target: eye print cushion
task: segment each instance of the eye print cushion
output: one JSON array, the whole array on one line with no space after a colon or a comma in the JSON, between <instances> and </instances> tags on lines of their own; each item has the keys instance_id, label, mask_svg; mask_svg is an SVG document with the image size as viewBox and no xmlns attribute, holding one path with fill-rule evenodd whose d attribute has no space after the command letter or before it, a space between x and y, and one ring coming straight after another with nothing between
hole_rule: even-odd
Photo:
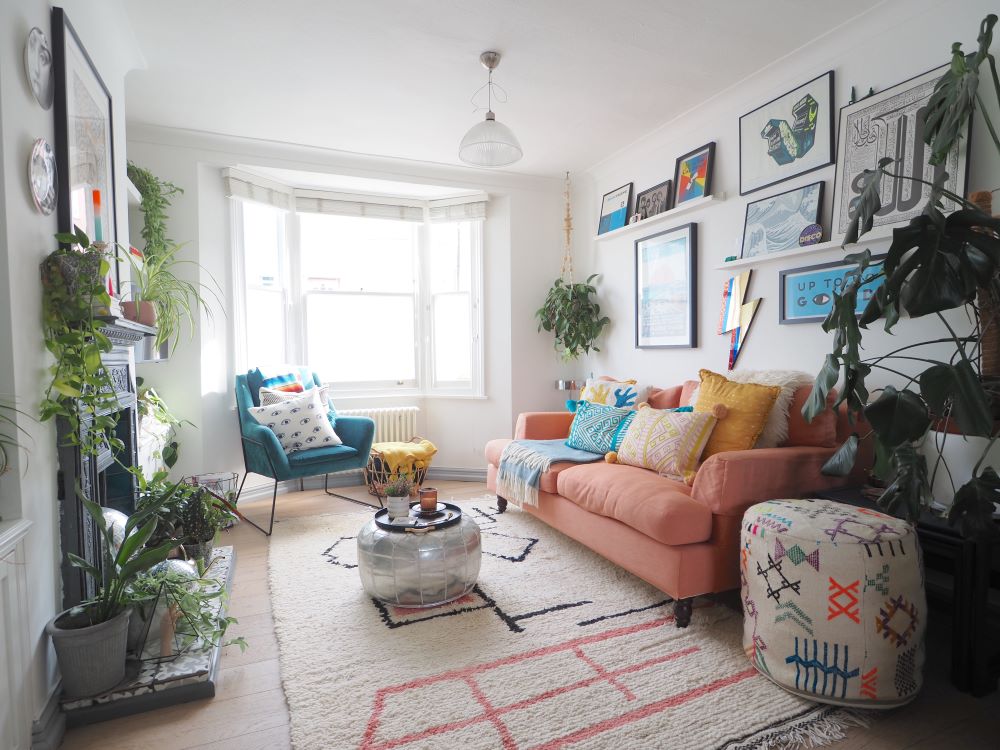
<instances>
[{"instance_id":1,"label":"eye print cushion","mask_svg":"<svg viewBox=\"0 0 1000 750\"><path fill-rule=\"evenodd\" d=\"M342 441L336 434L327 415L327 407L320 396L320 389L313 388L298 397L267 406L251 407L248 412L259 423L269 428L276 436L286 454L313 448L341 445Z\"/></svg>"}]
</instances>

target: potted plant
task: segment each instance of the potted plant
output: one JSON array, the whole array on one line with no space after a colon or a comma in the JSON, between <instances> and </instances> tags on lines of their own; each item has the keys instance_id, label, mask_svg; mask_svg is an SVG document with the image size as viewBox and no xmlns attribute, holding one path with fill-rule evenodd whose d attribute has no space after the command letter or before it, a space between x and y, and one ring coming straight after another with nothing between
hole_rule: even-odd
<instances>
[{"instance_id":1,"label":"potted plant","mask_svg":"<svg viewBox=\"0 0 1000 750\"><path fill-rule=\"evenodd\" d=\"M978 460L967 475L948 474L953 498L948 516L966 535L995 534L994 502L1000 499L1000 479L989 455L1000 434L990 408L1000 394L985 386L979 372L982 334L1000 321L976 303L982 289L995 300L1000 290L1000 222L963 197L944 190L944 173L933 185L924 212L902 228L897 228L881 270L873 271L869 249L846 256L858 265L835 298L822 329L835 332L832 352L828 354L803 412L808 420L826 408L829 391L842 380L835 406L845 402L852 416L863 414L870 428L865 434L854 433L825 465L824 473L845 476L856 462L859 440L872 437L875 445L875 474L886 486L878 502L914 521L932 501L928 463L920 445L934 426L984 440ZM940 164L955 147L977 104L999 154L1000 142L979 88L982 80L991 80L994 95L1000 99L1000 80L990 48L997 16L991 14L981 23L977 51L964 55L960 43L953 44L951 66L937 84L923 115L923 137L932 150L931 164ZM911 318L924 318L923 326L936 322L939 329L922 340L870 358L862 355L863 329L881 319L884 329L891 333L905 312ZM881 209L880 190L883 176L927 182L891 172L892 159L882 159L875 170L865 171L845 245L857 242L873 225L873 217ZM866 380L874 368L896 374L900 385L885 387L879 397L871 400ZM944 312L965 308L974 324L971 333L960 333ZM855 313L860 288L884 279L858 320ZM945 216L941 198L945 197L962 207ZM949 471L940 449L932 471ZM902 373L899 367L921 370L912 375Z\"/></svg>"},{"instance_id":2,"label":"potted plant","mask_svg":"<svg viewBox=\"0 0 1000 750\"><path fill-rule=\"evenodd\" d=\"M584 282L576 283L559 278L554 282L547 295L543 305L535 314L539 322L538 331L554 332L554 348L566 362L576 359L582 354L600 350L594 343L611 320L606 316L602 316L600 306L592 297L596 292L596 288L592 283L598 274L593 274Z\"/></svg>"},{"instance_id":3,"label":"potted plant","mask_svg":"<svg viewBox=\"0 0 1000 750\"><path fill-rule=\"evenodd\" d=\"M149 445L152 459L162 461L162 465L169 469L177 463L179 444L176 438L178 428L185 424L194 426L190 421L180 419L173 414L169 407L152 386L146 385L143 378L136 377L137 393L137 410L139 421L139 432L140 454L145 444Z\"/></svg>"},{"instance_id":4,"label":"potted plant","mask_svg":"<svg viewBox=\"0 0 1000 750\"><path fill-rule=\"evenodd\" d=\"M111 342L103 332L105 322L94 316L95 306L108 307L111 299L103 283L111 263L104 243L92 243L85 233L77 227L74 233L61 233L54 236L62 245L41 263L43 328L45 344L56 360L50 369L51 379L40 406L40 421L58 418L66 420L65 436L68 443L79 447L83 456L91 456L108 446L117 452L124 446L114 434L116 410L109 408L115 401L115 389L102 363L101 354L111 350Z\"/></svg>"},{"instance_id":5,"label":"potted plant","mask_svg":"<svg viewBox=\"0 0 1000 750\"><path fill-rule=\"evenodd\" d=\"M412 480L406 475L398 474L385 485L383 490L387 498L386 503L389 517L393 519L408 516L410 508L410 497L414 486Z\"/></svg>"},{"instance_id":6,"label":"potted plant","mask_svg":"<svg viewBox=\"0 0 1000 750\"><path fill-rule=\"evenodd\" d=\"M127 175L140 194L140 210L143 216L143 225L141 233L144 243L144 251L146 255L154 256L175 243L166 236L167 209L171 206L173 196L184 193L180 187L159 178L151 172L130 161L127 165Z\"/></svg>"},{"instance_id":7,"label":"potted plant","mask_svg":"<svg viewBox=\"0 0 1000 750\"><path fill-rule=\"evenodd\" d=\"M101 693L112 688L124 678L127 636L130 612L127 592L130 585L142 574L165 559L175 544L170 540L152 548L145 546L155 530L157 522L153 514L141 512L134 513L126 523L124 541L116 547L111 531L98 504L82 498L83 504L100 532L102 561L100 569L70 552L67 557L72 565L82 570L98 584L96 596L80 605L57 614L46 626L46 631L52 639L59 663L66 697L76 697Z\"/></svg>"},{"instance_id":8,"label":"potted plant","mask_svg":"<svg viewBox=\"0 0 1000 750\"><path fill-rule=\"evenodd\" d=\"M207 566L210 561L216 536L224 524L232 515L228 508L206 489L201 487L188 485L190 489L180 517L180 526L182 534L182 545L187 559L198 561Z\"/></svg>"}]
</instances>

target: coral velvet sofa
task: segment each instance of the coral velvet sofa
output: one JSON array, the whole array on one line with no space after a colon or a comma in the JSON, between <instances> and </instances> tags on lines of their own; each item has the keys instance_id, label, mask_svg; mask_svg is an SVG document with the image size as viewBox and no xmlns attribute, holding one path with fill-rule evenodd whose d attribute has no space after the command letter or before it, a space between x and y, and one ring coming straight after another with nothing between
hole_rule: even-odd
<instances>
[{"instance_id":1,"label":"coral velvet sofa","mask_svg":"<svg viewBox=\"0 0 1000 750\"><path fill-rule=\"evenodd\" d=\"M765 499L796 498L841 486L861 484L861 475L840 478L821 475L820 469L842 441L859 428L849 424L845 411L827 411L808 424L800 414L811 387L798 388L789 410L789 437L781 447L716 453L702 463L691 486L660 476L649 470L601 461L587 464L556 463L541 477L537 507L524 506L526 511L672 596L677 625L684 628L690 620L691 597L739 587L739 548L742 513L751 505ZM553 439L567 437L574 414L567 412L521 413L515 428L515 439ZM690 380L682 386L652 390L647 400L653 408L670 408L687 405L698 383ZM487 443L488 488L495 493L498 464L509 439L497 439ZM508 501L498 497L499 510L504 511ZM871 465L860 456L856 467Z\"/></svg>"}]
</instances>

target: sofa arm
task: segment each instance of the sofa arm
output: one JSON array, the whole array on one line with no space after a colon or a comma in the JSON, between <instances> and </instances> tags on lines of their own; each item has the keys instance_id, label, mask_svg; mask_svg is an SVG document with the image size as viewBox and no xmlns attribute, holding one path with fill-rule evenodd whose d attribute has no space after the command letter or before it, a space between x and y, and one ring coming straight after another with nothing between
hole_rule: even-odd
<instances>
[{"instance_id":1,"label":"sofa arm","mask_svg":"<svg viewBox=\"0 0 1000 750\"><path fill-rule=\"evenodd\" d=\"M739 516L751 505L764 500L807 497L812 493L844 486L850 484L850 478L824 476L819 470L834 452L834 448L807 447L803 446L723 452L710 456L697 471L691 495L708 506L714 515Z\"/></svg>"},{"instance_id":2,"label":"sofa arm","mask_svg":"<svg viewBox=\"0 0 1000 750\"><path fill-rule=\"evenodd\" d=\"M533 412L521 413L518 417L515 428L514 439L529 439L540 440L565 438L569 436L570 426L576 414L568 412Z\"/></svg>"}]
</instances>

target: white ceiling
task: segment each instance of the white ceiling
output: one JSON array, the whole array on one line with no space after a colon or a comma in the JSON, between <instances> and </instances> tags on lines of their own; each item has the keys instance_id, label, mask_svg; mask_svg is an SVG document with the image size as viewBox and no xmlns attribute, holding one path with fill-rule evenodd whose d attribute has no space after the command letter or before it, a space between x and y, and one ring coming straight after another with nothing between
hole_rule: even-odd
<instances>
[{"instance_id":1,"label":"white ceiling","mask_svg":"<svg viewBox=\"0 0 1000 750\"><path fill-rule=\"evenodd\" d=\"M133 121L447 164L460 164L456 152L461 137L484 113L475 113L469 97L487 80L477 56L485 49L497 49L504 55L494 79L508 91L509 103L495 105L497 119L511 127L521 142L525 156L511 171L552 175L588 167L675 116L870 7L871 0L630 0L281 0L132 0L124 4L149 68L128 74L127 115Z\"/></svg>"}]
</instances>

